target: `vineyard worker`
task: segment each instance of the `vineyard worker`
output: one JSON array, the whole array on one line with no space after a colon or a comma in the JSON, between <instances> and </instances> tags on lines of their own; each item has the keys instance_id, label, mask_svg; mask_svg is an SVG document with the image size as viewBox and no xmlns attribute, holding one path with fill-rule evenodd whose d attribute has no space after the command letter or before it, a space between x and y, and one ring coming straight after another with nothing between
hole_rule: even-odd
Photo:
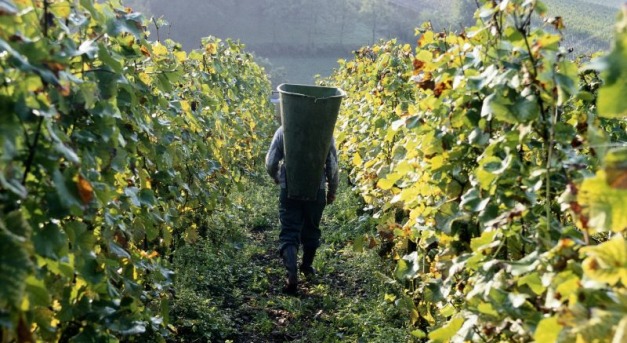
<instances>
[{"instance_id":1,"label":"vineyard worker","mask_svg":"<svg viewBox=\"0 0 627 343\"><path fill-rule=\"evenodd\" d=\"M287 279L283 292L292 294L296 293L298 280L297 261L298 248L301 243L303 247L302 262L299 269L307 277L315 276L315 271L312 265L316 251L320 244L321 231L319 227L325 205L330 204L335 200L339 179L337 152L334 141L332 139L330 150L327 156L316 201L297 200L288 198L286 170L284 163L284 143L283 128L279 127L275 133L265 160L267 172L271 176L275 183L280 185L279 210L281 229L279 236L279 253L287 270Z\"/></svg>"}]
</instances>

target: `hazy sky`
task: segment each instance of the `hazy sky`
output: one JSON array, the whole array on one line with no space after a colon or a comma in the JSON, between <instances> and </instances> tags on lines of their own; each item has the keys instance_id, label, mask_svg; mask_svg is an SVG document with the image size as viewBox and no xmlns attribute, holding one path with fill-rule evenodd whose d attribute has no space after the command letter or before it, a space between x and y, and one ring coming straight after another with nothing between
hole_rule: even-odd
<instances>
[{"instance_id":1,"label":"hazy sky","mask_svg":"<svg viewBox=\"0 0 627 343\"><path fill-rule=\"evenodd\" d=\"M248 50L255 53L260 63L266 66L274 77L274 82L311 83L315 74L328 75L337 64L337 59L350 57L353 50L378 40L398 37L404 41L412 42L414 38L414 28L426 21L431 21L436 30L459 30L475 21L472 17L474 0L342 0L320 0L314 1L288 0L129 0L125 2L150 16L162 17L171 24L160 29L159 36L173 39L181 43L186 50L200 47L201 37L211 35L223 38L231 37L245 43ZM616 14L615 8L619 7L623 0L545 0L551 15L563 15L567 26L565 44L573 46L578 53L603 48L597 41L600 37L608 41ZM401 6L382 7L382 3L396 3ZM594 32L594 37L590 38L590 34L582 31ZM468 8L459 7L465 1ZM155 40L154 24L151 28Z\"/></svg>"}]
</instances>

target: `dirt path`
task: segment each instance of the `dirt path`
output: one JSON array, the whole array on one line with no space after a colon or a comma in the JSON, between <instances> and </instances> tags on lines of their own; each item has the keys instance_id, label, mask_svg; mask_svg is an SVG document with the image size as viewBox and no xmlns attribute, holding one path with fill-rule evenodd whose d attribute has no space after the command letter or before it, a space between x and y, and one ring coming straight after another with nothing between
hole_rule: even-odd
<instances>
[{"instance_id":1,"label":"dirt path","mask_svg":"<svg viewBox=\"0 0 627 343\"><path fill-rule=\"evenodd\" d=\"M252 229L250 244L260 250L250 255L251 269L261 271L266 280L267 289L249 289L245 282L239 286L249 295L243 297L244 301L238 310L238 317L243 325L239 335L233 342L294 342L303 341L307 335L304 329L314 326L313 322L323 322L324 307L322 303L322 296L317 287L319 283L310 282L301 278L297 296L289 296L282 293L284 278L284 269L276 250L278 245L277 233L269 227L262 226ZM325 282L329 278L323 277L319 282Z\"/></svg>"},{"instance_id":2,"label":"dirt path","mask_svg":"<svg viewBox=\"0 0 627 343\"><path fill-rule=\"evenodd\" d=\"M340 342L344 341L357 342L388 342L395 336L407 338L403 319L393 305L383 302L385 285L377 275L380 267L372 263L378 261L376 254L354 253L350 247L338 248L324 243L320 248L314 264L318 271L317 279L309 282L301 277L297 296L290 296L282 293L285 272L276 251L278 234L277 229L265 226L252 229L250 237L251 254L248 259L254 282L246 278L239 279L236 287L242 292L241 303L234 306L236 322L240 325L232 342Z\"/></svg>"}]
</instances>

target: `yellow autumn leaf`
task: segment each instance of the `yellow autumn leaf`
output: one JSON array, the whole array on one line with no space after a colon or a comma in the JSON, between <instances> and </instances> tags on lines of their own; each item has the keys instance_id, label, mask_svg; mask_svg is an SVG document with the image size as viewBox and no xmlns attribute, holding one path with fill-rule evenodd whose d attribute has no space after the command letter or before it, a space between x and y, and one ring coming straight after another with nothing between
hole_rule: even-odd
<instances>
[{"instance_id":1,"label":"yellow autumn leaf","mask_svg":"<svg viewBox=\"0 0 627 343\"><path fill-rule=\"evenodd\" d=\"M158 42L156 42L152 47L152 51L156 58L157 57L163 56L168 54L168 51L166 47L160 43Z\"/></svg>"},{"instance_id":2,"label":"yellow autumn leaf","mask_svg":"<svg viewBox=\"0 0 627 343\"><path fill-rule=\"evenodd\" d=\"M377 184L378 187L383 190L387 190L391 189L394 185L394 181L386 179L380 179Z\"/></svg>"},{"instance_id":3,"label":"yellow autumn leaf","mask_svg":"<svg viewBox=\"0 0 627 343\"><path fill-rule=\"evenodd\" d=\"M187 55L185 51L177 51L173 53L178 62L182 63L186 61L187 59Z\"/></svg>"},{"instance_id":4,"label":"yellow autumn leaf","mask_svg":"<svg viewBox=\"0 0 627 343\"><path fill-rule=\"evenodd\" d=\"M625 200L627 197L627 190L612 187L608 182L607 174L605 170L599 170L595 177L586 179L582 182L577 197L577 201L583 208L582 214L587 217L587 227L595 232L611 231L620 232L627 230L627 203Z\"/></svg>"},{"instance_id":5,"label":"yellow autumn leaf","mask_svg":"<svg viewBox=\"0 0 627 343\"><path fill-rule=\"evenodd\" d=\"M146 57L151 57L151 53L150 52L146 46L141 46L140 48L140 52Z\"/></svg>"},{"instance_id":6,"label":"yellow autumn leaf","mask_svg":"<svg viewBox=\"0 0 627 343\"><path fill-rule=\"evenodd\" d=\"M208 54L212 54L212 55L217 53L217 44L213 43L210 43L206 45L205 50Z\"/></svg>"},{"instance_id":7,"label":"yellow autumn leaf","mask_svg":"<svg viewBox=\"0 0 627 343\"><path fill-rule=\"evenodd\" d=\"M588 277L596 281L605 282L611 285L616 285L619 281L627 285L627 243L622 235L618 234L608 241L596 246L582 248L581 253L586 255L587 257L582 264L584 274Z\"/></svg>"},{"instance_id":8,"label":"yellow autumn leaf","mask_svg":"<svg viewBox=\"0 0 627 343\"><path fill-rule=\"evenodd\" d=\"M69 2L59 2L52 4L50 7L50 11L57 17L65 19L69 17L71 13L71 6Z\"/></svg>"},{"instance_id":9,"label":"yellow autumn leaf","mask_svg":"<svg viewBox=\"0 0 627 343\"><path fill-rule=\"evenodd\" d=\"M191 106L188 101L184 100L182 100L181 102L180 100L181 107L183 111L183 112L187 113L191 112Z\"/></svg>"},{"instance_id":10,"label":"yellow autumn leaf","mask_svg":"<svg viewBox=\"0 0 627 343\"><path fill-rule=\"evenodd\" d=\"M361 167L363 163L363 161L361 157L358 153L354 153L352 161L354 166Z\"/></svg>"},{"instance_id":11,"label":"yellow autumn leaf","mask_svg":"<svg viewBox=\"0 0 627 343\"><path fill-rule=\"evenodd\" d=\"M152 77L146 73L139 73L139 79L144 83L148 85L150 85L152 82Z\"/></svg>"},{"instance_id":12,"label":"yellow autumn leaf","mask_svg":"<svg viewBox=\"0 0 627 343\"><path fill-rule=\"evenodd\" d=\"M432 31L428 31L424 33L423 33L418 41L418 43L420 47L424 47L426 45L430 44L434 42L434 32Z\"/></svg>"}]
</instances>

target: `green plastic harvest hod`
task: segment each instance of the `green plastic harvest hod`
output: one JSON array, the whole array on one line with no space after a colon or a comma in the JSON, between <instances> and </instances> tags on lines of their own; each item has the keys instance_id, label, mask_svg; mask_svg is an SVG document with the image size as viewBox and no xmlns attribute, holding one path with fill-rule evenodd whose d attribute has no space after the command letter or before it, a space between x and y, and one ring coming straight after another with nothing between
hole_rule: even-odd
<instances>
[{"instance_id":1,"label":"green plastic harvest hod","mask_svg":"<svg viewBox=\"0 0 627 343\"><path fill-rule=\"evenodd\" d=\"M346 96L345 92L339 88L291 84L282 84L277 87L280 98L280 107L284 136L285 165L287 174L287 189L289 198L303 200L316 200L317 194L324 169L325 160L329 151L334 129L341 103L342 98Z\"/></svg>"}]
</instances>

